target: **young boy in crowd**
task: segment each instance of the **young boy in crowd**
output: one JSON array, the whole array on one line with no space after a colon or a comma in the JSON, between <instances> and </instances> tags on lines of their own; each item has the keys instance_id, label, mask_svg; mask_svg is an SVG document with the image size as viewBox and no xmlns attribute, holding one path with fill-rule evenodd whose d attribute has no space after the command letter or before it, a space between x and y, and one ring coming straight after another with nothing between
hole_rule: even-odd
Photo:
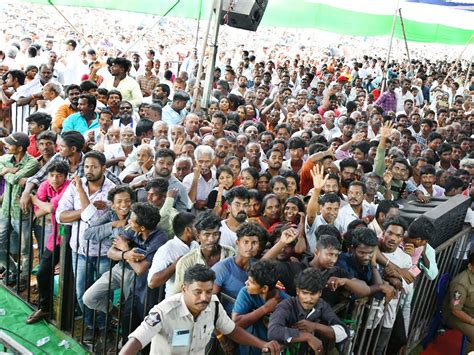
<instances>
[{"instance_id":1,"label":"young boy in crowd","mask_svg":"<svg viewBox=\"0 0 474 355\"><path fill-rule=\"evenodd\" d=\"M263 340L267 338L267 328L265 318L274 311L275 308L280 301L289 297L286 293L276 288L276 284L278 280L278 275L276 266L274 262L266 260L261 260L253 265L250 269L248 278L246 282L246 287L242 288L238 294L232 313L232 318L236 324L246 329L247 331ZM244 346L240 346L239 354L261 354L260 349Z\"/></svg>"},{"instance_id":2,"label":"young boy in crowd","mask_svg":"<svg viewBox=\"0 0 474 355\"><path fill-rule=\"evenodd\" d=\"M320 271L314 268L308 268L299 274L296 279L297 296L289 298L279 303L275 310L270 317L268 332L268 338L278 341L287 345L291 354L306 354L310 348L317 354L321 353L325 347L327 349L331 347L330 343L340 343L348 337L347 331L342 322L327 303L321 299L321 296L325 283Z\"/></svg>"},{"instance_id":3,"label":"young boy in crowd","mask_svg":"<svg viewBox=\"0 0 474 355\"><path fill-rule=\"evenodd\" d=\"M39 296L39 305L38 310L32 313L27 320L27 324L32 324L49 317L52 303L51 294L52 287L51 282L52 278L51 273L55 265L59 262L60 246L59 226L57 225L55 217L55 211L58 205L59 201L70 182L67 178L69 170L67 163L60 161L54 161L49 167L46 180L39 186L36 195L32 195L32 199L36 218L51 214L52 231L47 240L46 250L42 254L37 275L37 280Z\"/></svg>"}]
</instances>

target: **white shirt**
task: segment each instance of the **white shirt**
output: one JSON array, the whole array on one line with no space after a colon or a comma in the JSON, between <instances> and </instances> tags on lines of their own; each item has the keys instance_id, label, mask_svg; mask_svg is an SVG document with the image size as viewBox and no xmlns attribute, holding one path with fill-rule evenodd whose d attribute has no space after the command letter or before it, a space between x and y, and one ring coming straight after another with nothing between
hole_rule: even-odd
<instances>
[{"instance_id":1,"label":"white shirt","mask_svg":"<svg viewBox=\"0 0 474 355\"><path fill-rule=\"evenodd\" d=\"M105 88L110 91L110 90L115 89L121 92L124 101L129 101L134 107L138 107L142 103L143 97L140 87L137 81L131 77L127 76L122 80L121 80L116 88L114 85L115 76L111 76L109 77L104 77L104 81L100 86L101 88Z\"/></svg>"},{"instance_id":2,"label":"white shirt","mask_svg":"<svg viewBox=\"0 0 474 355\"><path fill-rule=\"evenodd\" d=\"M236 243L237 237L236 232L232 231L228 226L225 220L221 220L220 234L221 232L219 244L221 245L225 245L233 248L236 249Z\"/></svg>"},{"instance_id":3,"label":"white shirt","mask_svg":"<svg viewBox=\"0 0 474 355\"><path fill-rule=\"evenodd\" d=\"M309 225L307 215L305 219L305 232L310 252L312 253L315 251L317 243L317 238L315 232L317 228L321 225L326 225L328 224L321 214L318 214L315 219L312 225ZM339 215L334 222L334 226L342 233L342 225L340 219L339 221Z\"/></svg>"},{"instance_id":4,"label":"white shirt","mask_svg":"<svg viewBox=\"0 0 474 355\"><path fill-rule=\"evenodd\" d=\"M347 204L339 209L339 211L337 219L341 224L343 230L342 233L345 233L349 224L360 217L355 213L350 204ZM370 216L374 216L376 209L375 205L373 205L364 200L362 204L362 217Z\"/></svg>"},{"instance_id":5,"label":"white shirt","mask_svg":"<svg viewBox=\"0 0 474 355\"><path fill-rule=\"evenodd\" d=\"M163 246L158 249L154 255L153 260L148 273L148 283L150 283L152 276L156 273L161 271L165 269L178 260L178 258L186 254L193 249L199 246L199 245L196 241L192 241L189 246L176 236L173 238L166 242ZM175 275L173 274L170 278L166 283L165 294L165 298L173 295Z\"/></svg>"},{"instance_id":6,"label":"white shirt","mask_svg":"<svg viewBox=\"0 0 474 355\"><path fill-rule=\"evenodd\" d=\"M184 109L179 112L175 111L171 106L172 105L167 105L163 108L162 113L162 120L168 124L169 125L177 125L182 123L187 114L188 113L186 109Z\"/></svg>"},{"instance_id":7,"label":"white shirt","mask_svg":"<svg viewBox=\"0 0 474 355\"><path fill-rule=\"evenodd\" d=\"M404 104L405 100L410 99L414 101L414 97L412 93L408 90L407 91L403 96L402 91L402 89L400 88L396 89L395 88L396 104L396 111L404 111Z\"/></svg>"},{"instance_id":8,"label":"white shirt","mask_svg":"<svg viewBox=\"0 0 474 355\"><path fill-rule=\"evenodd\" d=\"M43 112L48 114L53 117L55 116L56 112L60 106L62 106L65 102L65 101L61 96L57 96L56 98L52 100L47 102L44 108L40 108L36 111L39 112Z\"/></svg>"},{"instance_id":9,"label":"white shirt","mask_svg":"<svg viewBox=\"0 0 474 355\"><path fill-rule=\"evenodd\" d=\"M396 318L397 312L397 306L399 302L401 302L400 307L404 306L402 310L404 317L404 322L409 323L409 316L410 302L404 302L404 297L411 298L413 291L413 283L407 284L403 278L402 283L404 291L406 295L400 300L397 298L392 299L386 307L386 315L383 322L383 327L392 328L394 324ZM397 248L394 252L390 253L382 253L389 261L401 268L409 268L412 266L412 262L411 257L399 248ZM402 293L398 293L399 298ZM406 316L408 319L405 319Z\"/></svg>"},{"instance_id":10,"label":"white shirt","mask_svg":"<svg viewBox=\"0 0 474 355\"><path fill-rule=\"evenodd\" d=\"M113 144L105 145L104 150L104 154L107 160L114 159L122 157L125 157L125 153L122 147L121 143L117 143ZM123 169L118 166L118 164L112 166L108 168L111 172L118 176L122 171ZM132 146L133 148L132 152L136 150L136 147Z\"/></svg>"},{"instance_id":11,"label":"white shirt","mask_svg":"<svg viewBox=\"0 0 474 355\"><path fill-rule=\"evenodd\" d=\"M337 138L341 136L342 134L341 129L340 131L339 127L335 126L331 129L328 129L325 124L321 126L323 127L323 133L325 137L328 141L334 138Z\"/></svg>"},{"instance_id":12,"label":"white shirt","mask_svg":"<svg viewBox=\"0 0 474 355\"><path fill-rule=\"evenodd\" d=\"M422 184L420 184L417 188L417 190L422 191L425 196L432 197L445 197L445 189L437 185L436 184L432 185L433 193L431 196Z\"/></svg>"},{"instance_id":13,"label":"white shirt","mask_svg":"<svg viewBox=\"0 0 474 355\"><path fill-rule=\"evenodd\" d=\"M198 180L196 196L196 200L207 200L210 193L214 188L217 184L217 181L215 171L211 169L211 178L207 182L201 174ZM191 189L192 184L194 177L194 172L184 177L183 184L186 187L188 194Z\"/></svg>"}]
</instances>

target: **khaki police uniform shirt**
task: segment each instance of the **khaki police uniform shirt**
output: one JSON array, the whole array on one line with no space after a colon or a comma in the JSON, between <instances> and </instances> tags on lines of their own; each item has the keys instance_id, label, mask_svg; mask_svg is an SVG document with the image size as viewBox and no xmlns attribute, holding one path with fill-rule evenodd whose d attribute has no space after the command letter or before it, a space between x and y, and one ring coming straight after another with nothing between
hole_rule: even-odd
<instances>
[{"instance_id":1,"label":"khaki police uniform shirt","mask_svg":"<svg viewBox=\"0 0 474 355\"><path fill-rule=\"evenodd\" d=\"M209 341L214 330L215 308L215 301L218 301L217 295L213 295L210 303L207 308L200 313L196 321L185 304L181 292L168 298L152 308L147 316L142 323L129 337L138 339L144 348L151 340L151 350L150 354L155 355L161 354L166 355L190 354L191 355L204 354L205 348ZM216 327L222 334L230 334L235 328L235 323L229 318L219 301L219 315L216 323ZM166 349L162 346L167 343L172 350Z\"/></svg>"},{"instance_id":2,"label":"khaki police uniform shirt","mask_svg":"<svg viewBox=\"0 0 474 355\"><path fill-rule=\"evenodd\" d=\"M469 316L474 317L474 275L470 270L465 270L456 276L453 280L450 285L449 304L451 310L461 310L467 313Z\"/></svg>"}]
</instances>

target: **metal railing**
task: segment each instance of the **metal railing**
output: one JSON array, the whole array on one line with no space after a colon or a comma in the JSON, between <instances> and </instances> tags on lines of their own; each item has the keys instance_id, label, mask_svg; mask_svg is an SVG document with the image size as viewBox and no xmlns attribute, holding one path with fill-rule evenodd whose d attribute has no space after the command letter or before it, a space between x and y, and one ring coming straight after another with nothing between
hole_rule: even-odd
<instances>
[{"instance_id":1,"label":"metal railing","mask_svg":"<svg viewBox=\"0 0 474 355\"><path fill-rule=\"evenodd\" d=\"M164 285L158 289L151 290L146 286L142 287L136 274L123 263L118 263L103 256L101 261L99 257L108 248L106 240L99 242L98 251L92 252L92 242L88 240L83 251L79 243L71 250L70 241L72 236L70 227L61 226L52 228L53 247L57 238L61 238L60 248L53 248L51 267L46 271L51 286L48 301L52 322L60 329L69 333L95 353L117 353L128 334L138 326L150 309L164 298ZM23 223L17 223L8 212L5 245L0 245L6 249L6 275L11 274L12 269L17 269L10 279L11 290L21 296L32 306L36 307L31 288L34 267L43 256L47 240L49 217L33 218L33 210L26 215L20 210L20 219ZM373 297L369 299L356 299L335 308L350 330L350 336L339 350L345 354L366 354L375 353L375 348L381 337L381 326L387 313L382 299ZM405 353L409 353L422 342L427 334L434 315L437 299L436 287L438 279L431 281L422 274L415 282L412 303L411 319ZM465 228L436 248L436 258L440 275L448 273L454 276L459 271L469 239L470 228ZM90 310L79 302L83 296L77 294L78 289L86 290L106 272L108 272L107 287L99 294L107 300L106 313L95 310ZM113 283L113 272L120 272L120 284ZM55 278L55 267L58 262L60 266L59 276ZM401 297L397 303L397 309L405 304ZM77 221L77 238L80 232L80 224L85 222ZM18 238L18 246L11 250L11 245L16 244L14 238ZM35 250L32 243L35 238L39 247ZM82 279L83 285L78 284L78 275ZM228 301L233 302L232 298L221 295ZM87 325L91 327L92 335L88 333ZM54 293L57 278L57 297ZM92 316L92 324L85 323ZM127 296L125 292L126 288L131 288ZM22 279L27 281L22 284Z\"/></svg>"}]
</instances>

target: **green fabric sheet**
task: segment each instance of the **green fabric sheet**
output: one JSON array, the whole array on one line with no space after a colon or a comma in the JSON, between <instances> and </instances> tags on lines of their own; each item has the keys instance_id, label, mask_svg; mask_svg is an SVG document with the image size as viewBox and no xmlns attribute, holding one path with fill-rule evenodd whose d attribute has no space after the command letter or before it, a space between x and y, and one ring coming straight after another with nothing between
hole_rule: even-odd
<instances>
[{"instance_id":1,"label":"green fabric sheet","mask_svg":"<svg viewBox=\"0 0 474 355\"><path fill-rule=\"evenodd\" d=\"M29 350L35 354L52 354L56 355L65 354L87 354L89 353L70 337L56 328L51 324L45 321L41 321L32 325L27 325L25 322L26 318L31 314L32 310L28 305L11 293L2 285L0 285L0 309L5 309L6 315L0 317L0 329ZM51 337L49 342L40 347L36 347L36 341L47 336ZM58 345L63 339L69 342L70 348L59 347ZM4 349L0 345L0 351Z\"/></svg>"}]
</instances>

